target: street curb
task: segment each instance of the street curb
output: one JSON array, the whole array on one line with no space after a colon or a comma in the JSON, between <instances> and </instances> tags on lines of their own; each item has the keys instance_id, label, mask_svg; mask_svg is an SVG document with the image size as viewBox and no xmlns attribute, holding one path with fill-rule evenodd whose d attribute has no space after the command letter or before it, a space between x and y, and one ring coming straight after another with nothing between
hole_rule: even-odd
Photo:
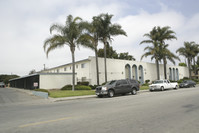
<instances>
[{"instance_id":1,"label":"street curb","mask_svg":"<svg viewBox=\"0 0 199 133\"><path fill-rule=\"evenodd\" d=\"M48 99L53 102L57 102L71 100L82 99L93 98L97 98L97 96L95 95L84 95L86 96L81 96L67 97L57 98L53 98L49 97ZM142 90L138 92L138 94L141 93L145 93L150 91L148 90Z\"/></svg>"}]
</instances>

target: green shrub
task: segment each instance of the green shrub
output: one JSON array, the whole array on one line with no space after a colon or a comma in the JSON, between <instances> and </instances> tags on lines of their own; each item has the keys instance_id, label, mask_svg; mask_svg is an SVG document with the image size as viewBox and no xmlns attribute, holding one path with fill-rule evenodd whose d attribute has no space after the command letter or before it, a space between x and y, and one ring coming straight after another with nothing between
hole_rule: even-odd
<instances>
[{"instance_id":1,"label":"green shrub","mask_svg":"<svg viewBox=\"0 0 199 133\"><path fill-rule=\"evenodd\" d=\"M148 86L150 84L146 83L144 84L141 85L143 86Z\"/></svg>"},{"instance_id":2,"label":"green shrub","mask_svg":"<svg viewBox=\"0 0 199 133\"><path fill-rule=\"evenodd\" d=\"M185 80L181 79L176 82L179 84L183 82Z\"/></svg>"},{"instance_id":3,"label":"green shrub","mask_svg":"<svg viewBox=\"0 0 199 133\"><path fill-rule=\"evenodd\" d=\"M89 82L77 82L77 85L83 85L88 86L89 84Z\"/></svg>"},{"instance_id":4,"label":"green shrub","mask_svg":"<svg viewBox=\"0 0 199 133\"><path fill-rule=\"evenodd\" d=\"M186 80L190 79L187 77L182 78L185 80Z\"/></svg>"},{"instance_id":5,"label":"green shrub","mask_svg":"<svg viewBox=\"0 0 199 133\"><path fill-rule=\"evenodd\" d=\"M48 93L48 96L50 94L48 90L42 89L34 89L34 91L37 91L44 92Z\"/></svg>"},{"instance_id":6,"label":"green shrub","mask_svg":"<svg viewBox=\"0 0 199 133\"><path fill-rule=\"evenodd\" d=\"M65 85L65 86L60 89L62 90L72 90L72 85Z\"/></svg>"},{"instance_id":7,"label":"green shrub","mask_svg":"<svg viewBox=\"0 0 199 133\"><path fill-rule=\"evenodd\" d=\"M194 79L192 80L196 82L196 83L199 82L199 79Z\"/></svg>"},{"instance_id":8,"label":"green shrub","mask_svg":"<svg viewBox=\"0 0 199 133\"><path fill-rule=\"evenodd\" d=\"M75 90L91 90L91 87L90 86L80 85L75 85ZM67 85L63 87L62 86L61 90L72 90L72 85Z\"/></svg>"},{"instance_id":9,"label":"green shrub","mask_svg":"<svg viewBox=\"0 0 199 133\"><path fill-rule=\"evenodd\" d=\"M91 87L83 85L76 85L75 88L75 90L91 90Z\"/></svg>"},{"instance_id":10,"label":"green shrub","mask_svg":"<svg viewBox=\"0 0 199 133\"><path fill-rule=\"evenodd\" d=\"M147 85L150 81L151 80L145 80L145 82Z\"/></svg>"},{"instance_id":11,"label":"green shrub","mask_svg":"<svg viewBox=\"0 0 199 133\"><path fill-rule=\"evenodd\" d=\"M101 84L102 86L106 84L108 82L105 82Z\"/></svg>"},{"instance_id":12,"label":"green shrub","mask_svg":"<svg viewBox=\"0 0 199 133\"><path fill-rule=\"evenodd\" d=\"M97 86L98 88L98 85L88 85L90 86L92 90L96 89Z\"/></svg>"}]
</instances>

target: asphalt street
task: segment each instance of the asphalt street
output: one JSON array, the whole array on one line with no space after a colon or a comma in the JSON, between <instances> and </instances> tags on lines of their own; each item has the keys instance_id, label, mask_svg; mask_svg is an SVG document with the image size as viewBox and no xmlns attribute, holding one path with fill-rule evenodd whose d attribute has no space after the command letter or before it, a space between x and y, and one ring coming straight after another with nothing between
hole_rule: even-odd
<instances>
[{"instance_id":1,"label":"asphalt street","mask_svg":"<svg viewBox=\"0 0 199 133\"><path fill-rule=\"evenodd\" d=\"M131 132L140 133L197 133L199 130L199 87L192 88L173 90L142 93L134 96L134 95L119 96L111 98L97 98L97 97L86 99L80 99L57 102L46 102L30 104L0 104L0 132L3 133L123 133L133 133Z\"/></svg>"}]
</instances>

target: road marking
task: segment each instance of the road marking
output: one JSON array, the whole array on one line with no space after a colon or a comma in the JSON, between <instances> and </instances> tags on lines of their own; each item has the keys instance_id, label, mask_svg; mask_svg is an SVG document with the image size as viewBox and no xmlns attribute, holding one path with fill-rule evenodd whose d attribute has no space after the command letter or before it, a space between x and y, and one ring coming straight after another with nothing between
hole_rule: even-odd
<instances>
[{"instance_id":1,"label":"road marking","mask_svg":"<svg viewBox=\"0 0 199 133\"><path fill-rule=\"evenodd\" d=\"M20 125L19 128L22 128L32 126L43 124L54 122L61 121L72 118L73 117L66 117L62 118L53 120L44 121L32 123L23 125Z\"/></svg>"}]
</instances>

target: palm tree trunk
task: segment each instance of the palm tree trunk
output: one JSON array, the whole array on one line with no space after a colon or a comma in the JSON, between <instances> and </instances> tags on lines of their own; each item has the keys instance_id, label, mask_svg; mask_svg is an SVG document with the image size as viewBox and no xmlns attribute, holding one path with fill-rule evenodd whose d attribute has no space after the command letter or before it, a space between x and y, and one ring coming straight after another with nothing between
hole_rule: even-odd
<instances>
[{"instance_id":1,"label":"palm tree trunk","mask_svg":"<svg viewBox=\"0 0 199 133\"><path fill-rule=\"evenodd\" d=\"M196 64L195 57L193 58L194 64L194 73L196 77L197 72L196 68L197 70Z\"/></svg>"},{"instance_id":2,"label":"palm tree trunk","mask_svg":"<svg viewBox=\"0 0 199 133\"><path fill-rule=\"evenodd\" d=\"M156 58L156 62L157 74L157 79L159 80L160 79L159 72L159 63L157 59Z\"/></svg>"},{"instance_id":3,"label":"palm tree trunk","mask_svg":"<svg viewBox=\"0 0 199 133\"><path fill-rule=\"evenodd\" d=\"M72 91L76 90L75 89L75 58L74 54L75 50L75 47L71 47L72 59Z\"/></svg>"},{"instance_id":4,"label":"palm tree trunk","mask_svg":"<svg viewBox=\"0 0 199 133\"><path fill-rule=\"evenodd\" d=\"M99 87L99 72L98 59L97 48L95 48L95 52L96 62L96 66L97 80L97 84Z\"/></svg>"},{"instance_id":5,"label":"palm tree trunk","mask_svg":"<svg viewBox=\"0 0 199 133\"><path fill-rule=\"evenodd\" d=\"M189 78L191 78L191 66L189 65L191 65L189 57L188 58L188 64L189 74Z\"/></svg>"},{"instance_id":6,"label":"palm tree trunk","mask_svg":"<svg viewBox=\"0 0 199 133\"><path fill-rule=\"evenodd\" d=\"M164 64L164 74L166 80L167 78L167 73L166 66L167 62L166 64L166 59L163 59L164 61L163 60Z\"/></svg>"},{"instance_id":7,"label":"palm tree trunk","mask_svg":"<svg viewBox=\"0 0 199 133\"><path fill-rule=\"evenodd\" d=\"M106 57L106 40L104 43L104 61L105 73L105 82L107 82L107 70Z\"/></svg>"}]
</instances>

